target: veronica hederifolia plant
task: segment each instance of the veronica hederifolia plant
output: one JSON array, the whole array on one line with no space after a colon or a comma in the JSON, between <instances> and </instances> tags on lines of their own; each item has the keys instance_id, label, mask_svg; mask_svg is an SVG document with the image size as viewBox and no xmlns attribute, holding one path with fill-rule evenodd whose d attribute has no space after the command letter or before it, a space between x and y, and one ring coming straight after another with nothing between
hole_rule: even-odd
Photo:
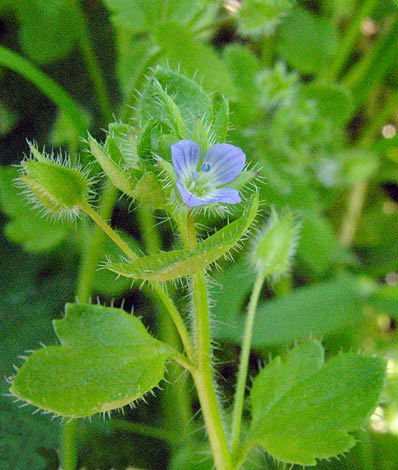
<instances>
[{"instance_id":1,"label":"veronica hederifolia plant","mask_svg":"<svg viewBox=\"0 0 398 470\"><path fill-rule=\"evenodd\" d=\"M168 251L141 255L98 214L89 195L95 185L84 170L65 166L31 146L32 158L22 164L21 179L39 204L56 216L87 214L123 252L123 259L109 259L102 267L123 277L147 283L169 314L181 339L182 349L178 350L152 336L138 318L118 308L86 304L67 304L64 318L53 322L60 345L43 348L29 356L12 380L11 392L14 396L47 412L74 418L117 409L134 402L158 386L165 374L167 361L174 360L191 374L197 390L216 470L240 469L252 447L259 445L276 458L288 463L313 464L319 458L337 455L352 447L354 441L349 432L362 423L376 406L384 382L385 368L383 361L353 354L342 355L324 364L322 345L315 341L302 344L288 353L285 359L276 358L258 374L251 391L252 417L245 436L241 432L253 320L265 278L276 281L289 271L298 239L299 225L293 213L273 210L266 225L252 243L252 258L257 277L249 305L246 328L232 417L232 433L229 439L214 381L214 365L212 359L208 276L212 266L235 250L249 233L258 214L259 194L249 188L257 173L246 166L250 160L239 147L226 142L228 123L228 102L220 95L210 96L194 81L168 68L157 67L149 79L138 104L137 124L118 122L110 124L104 144L88 137L90 152L112 184L126 197L138 204L164 211L180 236L179 244ZM190 289L193 321L188 324L167 291L167 282L187 278ZM235 219L206 237L198 237L198 217L206 218L209 212ZM344 412L344 403L350 403L350 412ZM329 384L337 393L329 394ZM316 383L321 384L315 395Z\"/></svg>"}]
</instances>

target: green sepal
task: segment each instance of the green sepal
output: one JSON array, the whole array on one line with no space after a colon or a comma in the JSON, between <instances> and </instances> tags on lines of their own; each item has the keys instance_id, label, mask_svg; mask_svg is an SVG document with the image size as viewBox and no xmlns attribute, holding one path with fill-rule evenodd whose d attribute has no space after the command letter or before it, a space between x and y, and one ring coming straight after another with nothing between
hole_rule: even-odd
<instances>
[{"instance_id":1,"label":"green sepal","mask_svg":"<svg viewBox=\"0 0 398 470\"><path fill-rule=\"evenodd\" d=\"M214 135L216 142L222 143L226 142L226 139L229 126L229 102L221 93L216 93L213 98L213 119L212 126L211 130Z\"/></svg>"},{"instance_id":2,"label":"green sepal","mask_svg":"<svg viewBox=\"0 0 398 470\"><path fill-rule=\"evenodd\" d=\"M163 208L166 204L166 199L161 186L156 175L151 172L146 172L136 184L133 192L133 196L137 199L157 209Z\"/></svg>"},{"instance_id":3,"label":"green sepal","mask_svg":"<svg viewBox=\"0 0 398 470\"><path fill-rule=\"evenodd\" d=\"M20 178L27 186L38 201L47 209L56 214L61 214L81 208L87 201L88 183L86 175L75 169L64 166L43 156L34 146L30 146L33 155L38 161L32 159L21 162L22 172Z\"/></svg>"},{"instance_id":4,"label":"green sepal","mask_svg":"<svg viewBox=\"0 0 398 470\"><path fill-rule=\"evenodd\" d=\"M110 152L106 152L105 148L89 135L88 141L90 146L90 151L114 186L125 194L133 198L134 196L134 188L137 182L137 178L128 171L121 167L120 163L122 160L122 155L119 148L113 140L108 141L108 148ZM114 157L112 159L110 155L111 151Z\"/></svg>"},{"instance_id":5,"label":"green sepal","mask_svg":"<svg viewBox=\"0 0 398 470\"><path fill-rule=\"evenodd\" d=\"M119 408L139 398L157 385L164 375L165 363L169 356L170 348L151 336L138 318L120 309L88 304L66 304L66 318L54 321L54 328L62 346L46 347L33 353L26 361L15 376L10 391L17 397L46 411L69 417L82 417Z\"/></svg>"},{"instance_id":6,"label":"green sepal","mask_svg":"<svg viewBox=\"0 0 398 470\"><path fill-rule=\"evenodd\" d=\"M240 190L246 186L250 181L254 179L258 176L258 172L251 170L244 170L232 181L225 185L225 187L234 188L238 190Z\"/></svg>"},{"instance_id":7,"label":"green sepal","mask_svg":"<svg viewBox=\"0 0 398 470\"><path fill-rule=\"evenodd\" d=\"M186 139L186 130L181 112L179 108L173 99L162 87L162 86L158 80L154 79L153 84L155 91L156 96L160 103L166 115L169 124L171 128L180 139Z\"/></svg>"},{"instance_id":8,"label":"green sepal","mask_svg":"<svg viewBox=\"0 0 398 470\"><path fill-rule=\"evenodd\" d=\"M184 250L177 250L138 258L132 262L128 263L122 262L110 262L105 265L105 268L120 275L130 278L151 281L168 281L191 275L204 269L229 252L239 241L249 228L257 214L259 202L258 195L254 195L249 202L242 216L203 241L200 245L198 249L191 252Z\"/></svg>"},{"instance_id":9,"label":"green sepal","mask_svg":"<svg viewBox=\"0 0 398 470\"><path fill-rule=\"evenodd\" d=\"M279 356L275 359L258 374L251 389L252 419L251 427L247 440L247 446L258 444L275 458L283 462L302 465L316 465L316 459L334 457L348 450L355 445L355 438L348 433L361 426L377 406L384 385L386 374L386 364L382 359L354 354L340 354L324 364L324 350L318 341L303 344L289 352L283 360Z\"/></svg>"},{"instance_id":10,"label":"green sepal","mask_svg":"<svg viewBox=\"0 0 398 470\"><path fill-rule=\"evenodd\" d=\"M192 140L198 144L201 149L202 157L204 154L208 149L210 145L209 142L209 137L208 132L203 122L200 118L196 118L195 123L195 124L192 135Z\"/></svg>"}]
</instances>

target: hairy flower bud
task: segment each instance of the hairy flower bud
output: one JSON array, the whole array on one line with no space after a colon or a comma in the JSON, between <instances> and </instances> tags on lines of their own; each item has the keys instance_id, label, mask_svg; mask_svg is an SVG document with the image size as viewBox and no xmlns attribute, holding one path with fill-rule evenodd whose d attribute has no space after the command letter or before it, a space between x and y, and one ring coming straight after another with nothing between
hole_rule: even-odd
<instances>
[{"instance_id":1,"label":"hairy flower bud","mask_svg":"<svg viewBox=\"0 0 398 470\"><path fill-rule=\"evenodd\" d=\"M19 177L26 187L31 198L35 203L57 216L75 216L87 202L89 188L88 177L82 170L69 167L69 162L54 159L44 155L34 146L30 144L32 158L26 160L21 163L21 173Z\"/></svg>"},{"instance_id":2,"label":"hairy flower bud","mask_svg":"<svg viewBox=\"0 0 398 470\"><path fill-rule=\"evenodd\" d=\"M292 258L295 254L300 224L296 221L293 212L288 212L283 215L279 215L273 208L269 220L253 245L252 258L256 268L266 276L271 276L275 279L279 279L287 274L290 268Z\"/></svg>"}]
</instances>

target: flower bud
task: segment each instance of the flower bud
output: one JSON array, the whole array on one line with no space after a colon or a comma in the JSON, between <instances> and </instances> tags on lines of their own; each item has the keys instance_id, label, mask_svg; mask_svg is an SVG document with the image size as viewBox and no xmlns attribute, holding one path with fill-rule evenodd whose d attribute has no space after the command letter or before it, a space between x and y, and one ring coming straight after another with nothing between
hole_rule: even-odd
<instances>
[{"instance_id":1,"label":"flower bud","mask_svg":"<svg viewBox=\"0 0 398 470\"><path fill-rule=\"evenodd\" d=\"M83 205L87 203L88 187L88 177L80 170L71 168L62 164L58 161L51 159L39 152L37 148L30 144L32 155L33 158L22 162L21 166L22 170L20 175L20 179L27 187L34 200L52 213L58 216L68 215L76 215Z\"/></svg>"},{"instance_id":2,"label":"flower bud","mask_svg":"<svg viewBox=\"0 0 398 470\"><path fill-rule=\"evenodd\" d=\"M300 224L296 221L293 212L288 212L283 215L278 215L276 211L272 209L271 215L265 227L255 242L252 253L252 259L257 269L265 276L271 276L276 280L286 275L290 269L292 257L294 256L297 242Z\"/></svg>"}]
</instances>

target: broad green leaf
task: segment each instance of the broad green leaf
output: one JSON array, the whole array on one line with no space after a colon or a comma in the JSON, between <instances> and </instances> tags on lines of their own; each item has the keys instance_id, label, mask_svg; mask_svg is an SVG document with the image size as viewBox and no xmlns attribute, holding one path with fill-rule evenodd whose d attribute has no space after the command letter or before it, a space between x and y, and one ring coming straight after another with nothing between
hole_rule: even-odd
<instances>
[{"instance_id":1,"label":"broad green leaf","mask_svg":"<svg viewBox=\"0 0 398 470\"><path fill-rule=\"evenodd\" d=\"M23 0L15 3L15 5L20 26L20 40L22 48L27 55L38 63L49 63L61 58L70 52L70 51L81 35L81 25L78 13L73 1L69 0L60 0L49 2L42 0Z\"/></svg>"},{"instance_id":2,"label":"broad green leaf","mask_svg":"<svg viewBox=\"0 0 398 470\"><path fill-rule=\"evenodd\" d=\"M164 51L170 66L176 68L181 65L183 72L192 77L196 75L201 82L205 90L209 92L217 91L226 94L227 97L235 95L235 88L230 74L224 63L214 50L208 46L197 40L193 36L188 30L177 23L170 22L159 25L154 36L154 40L161 48Z\"/></svg>"},{"instance_id":3,"label":"broad green leaf","mask_svg":"<svg viewBox=\"0 0 398 470\"><path fill-rule=\"evenodd\" d=\"M373 411L378 403L385 382L386 368L384 360L353 354L342 354L333 358L324 365L324 353L320 343L314 341L299 346L288 353L283 361L279 356L260 372L254 381L251 393L252 409L252 423L248 440L261 446L275 458L284 462L303 465L315 465L317 459L334 457L348 450L355 445L355 438L348 433L361 426Z\"/></svg>"},{"instance_id":4,"label":"broad green leaf","mask_svg":"<svg viewBox=\"0 0 398 470\"><path fill-rule=\"evenodd\" d=\"M259 304L256 314L252 344L254 348L259 349L280 344L288 344L298 340L306 339L312 336L327 335L351 329L360 323L363 317L364 298L355 279L346 277L299 288L284 296ZM215 337L240 344L244 328L244 319L239 315L242 311L244 298L249 294L250 283L254 281L249 267L241 263L238 270L231 266L232 272L221 277L221 282L224 278L224 291L221 295L215 297L215 304L214 315L219 320L215 325ZM233 292L232 300L224 292ZM234 276L233 281L228 278Z\"/></svg>"},{"instance_id":5,"label":"broad green leaf","mask_svg":"<svg viewBox=\"0 0 398 470\"><path fill-rule=\"evenodd\" d=\"M227 45L223 52L223 56L226 64L231 74L237 90L237 99L232 103L233 119L245 126L258 115L259 111L258 105L259 91L256 85L256 75L261 69L261 64L257 57L245 46L237 44Z\"/></svg>"},{"instance_id":6,"label":"broad green leaf","mask_svg":"<svg viewBox=\"0 0 398 470\"><path fill-rule=\"evenodd\" d=\"M287 11L291 9L292 5L292 0L243 0L241 9L239 10L238 15L239 22L238 23L239 28L243 34L250 35L268 34L272 33L274 29L285 15Z\"/></svg>"},{"instance_id":7,"label":"broad green leaf","mask_svg":"<svg viewBox=\"0 0 398 470\"><path fill-rule=\"evenodd\" d=\"M146 125L150 121L159 121L167 124L168 120L166 113L156 97L157 92L153 81L159 82L163 89L171 96L178 107L182 115L184 123L188 131L192 132L194 128L196 118L199 117L205 121L210 121L212 113L212 103L209 96L198 83L182 74L165 67L158 66L143 92L138 107L138 114L142 123Z\"/></svg>"},{"instance_id":8,"label":"broad green leaf","mask_svg":"<svg viewBox=\"0 0 398 470\"><path fill-rule=\"evenodd\" d=\"M314 15L306 10L297 8L293 10L280 26L279 33L278 49L281 56L291 65L296 68L301 72L307 74L317 74L329 64L336 50L337 42L337 32L333 23Z\"/></svg>"},{"instance_id":9,"label":"broad green leaf","mask_svg":"<svg viewBox=\"0 0 398 470\"><path fill-rule=\"evenodd\" d=\"M40 253L48 251L54 248L64 240L71 229L70 225L59 221L49 220L30 207L19 189L13 184L18 175L16 168L7 167L0 167L0 204L2 211L11 219L6 224L3 231L9 240L22 245L23 249L29 252Z\"/></svg>"},{"instance_id":10,"label":"broad green leaf","mask_svg":"<svg viewBox=\"0 0 398 470\"><path fill-rule=\"evenodd\" d=\"M318 275L325 273L333 264L354 262L355 258L341 245L332 229L330 222L324 216L313 213L302 219L303 223L297 252L298 256L311 271Z\"/></svg>"},{"instance_id":11,"label":"broad green leaf","mask_svg":"<svg viewBox=\"0 0 398 470\"><path fill-rule=\"evenodd\" d=\"M35 406L63 416L82 417L119 408L137 399L156 386L163 377L168 353L167 346L150 336L139 319L120 309L86 304L67 304L65 319L53 321L55 329L62 346L50 346L34 352L25 362L15 377L10 390L14 395Z\"/></svg>"},{"instance_id":12,"label":"broad green leaf","mask_svg":"<svg viewBox=\"0 0 398 470\"><path fill-rule=\"evenodd\" d=\"M138 258L130 263L120 262L110 262L105 264L105 268L115 273L126 277L151 281L168 281L191 275L204 269L221 257L227 254L239 241L246 232L254 220L258 210L258 195L252 197L242 216L203 241L200 245L198 249L191 252L184 250L176 250Z\"/></svg>"}]
</instances>

